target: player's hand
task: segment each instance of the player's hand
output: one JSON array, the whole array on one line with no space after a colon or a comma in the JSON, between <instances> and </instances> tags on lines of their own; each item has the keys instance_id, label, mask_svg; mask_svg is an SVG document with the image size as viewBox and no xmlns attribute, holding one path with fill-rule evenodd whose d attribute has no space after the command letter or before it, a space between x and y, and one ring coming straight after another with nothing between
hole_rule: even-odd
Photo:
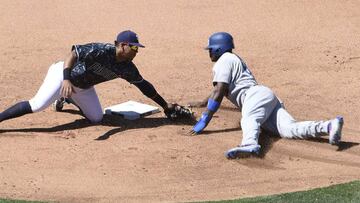
<instances>
[{"instance_id":1,"label":"player's hand","mask_svg":"<svg viewBox=\"0 0 360 203\"><path fill-rule=\"evenodd\" d=\"M200 119L189 132L188 134L191 135L195 135L199 134L203 131L210 121L212 117L212 114L207 113L209 112L204 112L201 117Z\"/></svg>"},{"instance_id":2,"label":"player's hand","mask_svg":"<svg viewBox=\"0 0 360 203\"><path fill-rule=\"evenodd\" d=\"M200 134L200 133L195 132L192 128L188 133L187 135L190 136L194 136Z\"/></svg>"},{"instance_id":3,"label":"player's hand","mask_svg":"<svg viewBox=\"0 0 360 203\"><path fill-rule=\"evenodd\" d=\"M69 80L64 80L62 84L61 91L61 96L66 98L70 98L73 93L76 93L72 84Z\"/></svg>"}]
</instances>

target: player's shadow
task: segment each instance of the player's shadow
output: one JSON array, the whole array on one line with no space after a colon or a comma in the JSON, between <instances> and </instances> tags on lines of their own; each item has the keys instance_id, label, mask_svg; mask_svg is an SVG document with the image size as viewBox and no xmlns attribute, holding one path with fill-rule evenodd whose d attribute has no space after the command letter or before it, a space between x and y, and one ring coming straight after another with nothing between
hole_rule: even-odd
<instances>
[{"instance_id":1,"label":"player's shadow","mask_svg":"<svg viewBox=\"0 0 360 203\"><path fill-rule=\"evenodd\" d=\"M38 128L27 128L9 129L0 129L0 133L17 132L37 132L48 133L61 131L68 130L72 130L85 128L91 126L95 125L93 124L92 124L86 119L78 119L72 122L56 126L52 127Z\"/></svg>"},{"instance_id":2,"label":"player's shadow","mask_svg":"<svg viewBox=\"0 0 360 203\"><path fill-rule=\"evenodd\" d=\"M96 140L105 140L109 138L109 137L113 135L127 130L134 129L149 128L153 128L166 125L193 125L196 123L196 119L177 119L176 121L172 121L166 118L141 118L137 120L133 121L124 119L122 117L110 115L105 115L103 121L102 120L102 125L107 126L119 126L119 123L121 123L121 127L116 128L112 129L95 139Z\"/></svg>"},{"instance_id":3,"label":"player's shadow","mask_svg":"<svg viewBox=\"0 0 360 203\"><path fill-rule=\"evenodd\" d=\"M261 147L260 154L258 156L259 158L263 158L265 157L267 152L273 147L274 143L281 139L281 137L277 135L274 135L270 133L266 132L261 132L259 136L259 144Z\"/></svg>"},{"instance_id":4,"label":"player's shadow","mask_svg":"<svg viewBox=\"0 0 360 203\"><path fill-rule=\"evenodd\" d=\"M271 134L271 133L265 131L261 133L259 137L259 144L261 145L261 149L260 153L259 158L264 158L266 154L272 147L274 143L283 138L279 137L281 136ZM337 151L343 151L355 146L359 145L359 143L354 142L340 141ZM326 138L320 137L318 138L314 138L306 140L309 141L314 142L327 143L328 145L329 140Z\"/></svg>"},{"instance_id":5,"label":"player's shadow","mask_svg":"<svg viewBox=\"0 0 360 203\"><path fill-rule=\"evenodd\" d=\"M337 151L343 151L355 146L358 146L360 143L354 142L340 141L338 145L338 147ZM317 137L319 138L314 138L308 139L308 141L324 143L329 143L329 139L322 137Z\"/></svg>"},{"instance_id":6,"label":"player's shadow","mask_svg":"<svg viewBox=\"0 0 360 203\"><path fill-rule=\"evenodd\" d=\"M38 128L31 128L9 129L0 129L0 133L17 132L36 132L49 133L70 130L81 129L97 125L104 126L117 127L101 135L94 140L104 140L108 139L111 135L131 129L149 128L153 128L166 125L193 125L196 123L196 119L192 120L179 119L175 121L172 121L164 117L158 118L154 118L148 117L135 120L127 120L119 116L108 115L104 115L102 122L98 124L94 124L90 123L87 119L83 118L84 119L78 119L72 122L52 127ZM75 111L71 113L77 113Z\"/></svg>"},{"instance_id":7,"label":"player's shadow","mask_svg":"<svg viewBox=\"0 0 360 203\"><path fill-rule=\"evenodd\" d=\"M205 130L200 133L203 135L207 135L216 134L230 132L235 131L239 131L239 132L241 131L241 127L235 127L231 128L222 129L214 130Z\"/></svg>"}]
</instances>

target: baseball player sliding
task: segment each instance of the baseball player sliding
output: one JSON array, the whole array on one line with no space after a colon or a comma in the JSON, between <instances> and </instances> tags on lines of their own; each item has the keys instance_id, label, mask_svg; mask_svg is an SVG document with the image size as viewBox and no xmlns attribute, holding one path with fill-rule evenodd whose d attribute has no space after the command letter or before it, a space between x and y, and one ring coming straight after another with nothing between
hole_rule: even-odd
<instances>
[{"instance_id":1,"label":"baseball player sliding","mask_svg":"<svg viewBox=\"0 0 360 203\"><path fill-rule=\"evenodd\" d=\"M84 116L92 123L97 123L101 121L103 117L103 111L94 87L94 85L117 78L121 78L136 86L145 95L150 98L164 109L165 114L172 120L177 111L183 110L181 106L174 104L168 103L158 94L153 85L142 77L134 63L132 61L138 52L139 47L144 47L138 40L136 33L126 30L118 34L114 45L106 43L91 43L83 45L74 45L71 52L64 61L57 62L51 65L43 83L35 96L28 101L20 102L9 108L0 114L0 122L27 114L41 111L49 106L56 101L57 104L65 99L59 100L61 97L70 99L75 105L79 107Z\"/></svg>"},{"instance_id":2,"label":"baseball player sliding","mask_svg":"<svg viewBox=\"0 0 360 203\"><path fill-rule=\"evenodd\" d=\"M344 122L343 117L339 116L334 119L326 121L308 121L298 122L288 113L283 104L273 92L268 87L258 84L250 70L241 58L232 52L234 48L233 38L229 33L223 32L218 32L210 36L207 48L209 52L211 60L215 63L213 67L213 89L209 97L202 101L198 102L191 102L189 106L200 107L207 106L200 119L193 128L190 133L194 135L202 132L209 123L215 113L218 109L224 96L225 96L234 104L239 108L242 113L241 125L243 133L243 138L240 145L227 151L224 155L230 159L245 157L252 155L258 155L261 147L258 143L259 134L261 129L265 130L278 135L284 138L299 138L304 139L314 137L318 137L325 134L329 135L329 143L334 145L338 144L341 138L341 133Z\"/></svg>"}]
</instances>

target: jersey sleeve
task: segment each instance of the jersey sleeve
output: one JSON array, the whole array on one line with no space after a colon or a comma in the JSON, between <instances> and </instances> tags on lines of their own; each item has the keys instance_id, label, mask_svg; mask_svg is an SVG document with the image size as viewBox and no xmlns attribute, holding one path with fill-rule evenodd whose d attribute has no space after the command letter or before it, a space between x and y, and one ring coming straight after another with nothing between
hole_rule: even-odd
<instances>
[{"instance_id":1,"label":"jersey sleeve","mask_svg":"<svg viewBox=\"0 0 360 203\"><path fill-rule=\"evenodd\" d=\"M221 82L223 83L230 84L232 76L232 68L231 61L230 61L225 57L221 57L215 64L213 68L213 83Z\"/></svg>"}]
</instances>

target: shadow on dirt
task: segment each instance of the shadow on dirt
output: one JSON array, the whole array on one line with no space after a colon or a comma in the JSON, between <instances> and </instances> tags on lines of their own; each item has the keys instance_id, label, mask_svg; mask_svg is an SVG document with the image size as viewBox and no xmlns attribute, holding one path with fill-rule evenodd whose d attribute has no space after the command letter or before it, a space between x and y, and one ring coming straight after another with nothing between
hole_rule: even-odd
<instances>
[{"instance_id":1,"label":"shadow on dirt","mask_svg":"<svg viewBox=\"0 0 360 203\"><path fill-rule=\"evenodd\" d=\"M339 143L337 151L342 151L346 150L355 146L358 146L360 143L353 142L341 141L339 142L341 143ZM309 139L309 141L316 142L325 143L329 143L329 140L327 138L319 137L320 138L315 138Z\"/></svg>"},{"instance_id":2,"label":"shadow on dirt","mask_svg":"<svg viewBox=\"0 0 360 203\"><path fill-rule=\"evenodd\" d=\"M239 132L241 131L241 127L236 127L232 128L221 129L215 130L205 130L202 132L201 133L201 134L206 135L216 134L221 133L231 132L235 131L239 131Z\"/></svg>"},{"instance_id":3,"label":"shadow on dirt","mask_svg":"<svg viewBox=\"0 0 360 203\"><path fill-rule=\"evenodd\" d=\"M109 138L111 136L120 132L131 129L152 128L168 125L194 125L196 122L196 120L191 120L179 119L175 121L172 121L166 118L142 118L135 121L127 120L122 118L118 116L105 115L101 125L106 126L119 126L119 123L121 123L121 127L112 129L95 139L96 140L105 140Z\"/></svg>"},{"instance_id":4,"label":"shadow on dirt","mask_svg":"<svg viewBox=\"0 0 360 203\"><path fill-rule=\"evenodd\" d=\"M52 127L44 128L27 128L9 129L0 129L0 133L15 132L44 132L42 133L50 132L48 133L62 131L66 130L70 130L86 128L86 127L93 126L93 124L92 124L85 119L79 119L72 122Z\"/></svg>"},{"instance_id":5,"label":"shadow on dirt","mask_svg":"<svg viewBox=\"0 0 360 203\"><path fill-rule=\"evenodd\" d=\"M31 128L9 129L0 129L0 133L17 132L36 132L49 133L70 130L80 129L85 128L97 125L104 126L117 127L112 129L95 139L96 140L107 140L110 136L120 132L125 131L129 129L152 128L167 125L194 125L196 122L196 120L187 120L181 119L174 121L172 121L166 118L143 118L136 120L127 120L119 116L108 115L104 115L102 122L98 124L92 124L86 118L76 120L72 122L52 127L44 128ZM74 111L72 112L66 112L69 113L78 113L78 111Z\"/></svg>"},{"instance_id":6,"label":"shadow on dirt","mask_svg":"<svg viewBox=\"0 0 360 203\"><path fill-rule=\"evenodd\" d=\"M257 156L260 158L265 158L267 152L273 147L274 143L281 139L279 136L274 135L264 132L260 134L259 139L259 145L261 145L261 150L259 155Z\"/></svg>"}]
</instances>

